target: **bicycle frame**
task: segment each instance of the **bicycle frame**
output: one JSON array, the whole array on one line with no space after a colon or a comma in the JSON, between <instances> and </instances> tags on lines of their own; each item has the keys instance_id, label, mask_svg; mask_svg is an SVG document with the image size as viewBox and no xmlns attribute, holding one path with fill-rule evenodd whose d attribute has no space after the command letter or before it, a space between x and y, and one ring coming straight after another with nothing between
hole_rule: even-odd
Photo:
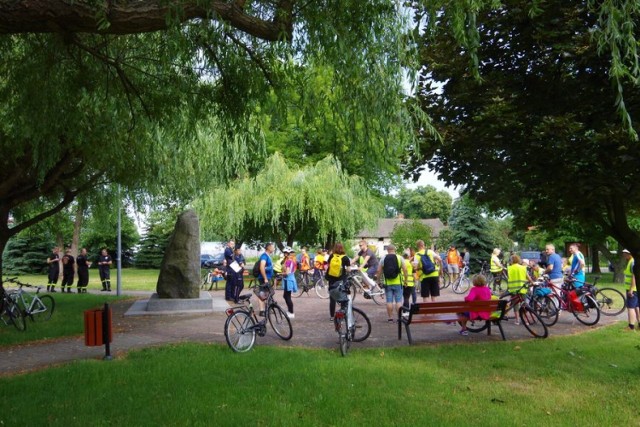
<instances>
[{"instance_id":1,"label":"bicycle frame","mask_svg":"<svg viewBox=\"0 0 640 427\"><path fill-rule=\"evenodd\" d=\"M366 273L365 273L358 269L348 271L347 281L354 284L359 292L363 293L367 299L371 298L373 296L385 295L385 291L380 286L367 276L365 277ZM363 280L367 280L370 281L368 289L364 287Z\"/></svg>"}]
</instances>

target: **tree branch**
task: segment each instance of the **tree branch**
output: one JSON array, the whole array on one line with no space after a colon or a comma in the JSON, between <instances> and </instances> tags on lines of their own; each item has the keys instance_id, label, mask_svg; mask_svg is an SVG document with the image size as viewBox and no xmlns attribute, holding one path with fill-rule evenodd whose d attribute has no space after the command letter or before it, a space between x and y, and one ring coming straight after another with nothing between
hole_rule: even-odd
<instances>
[{"instance_id":1,"label":"tree branch","mask_svg":"<svg viewBox=\"0 0 640 427\"><path fill-rule=\"evenodd\" d=\"M281 1L276 4L272 20L267 20L247 14L245 10L245 1L210 1L208 7L195 0L187 1L132 0L125 2L100 2L85 0L32 0L26 1L0 0L0 33L45 33L64 32L68 33L133 34L151 32L167 29L172 21L169 16L175 17L175 22L183 22L195 19L218 19L245 33L267 41L292 40L294 0Z\"/></svg>"}]
</instances>

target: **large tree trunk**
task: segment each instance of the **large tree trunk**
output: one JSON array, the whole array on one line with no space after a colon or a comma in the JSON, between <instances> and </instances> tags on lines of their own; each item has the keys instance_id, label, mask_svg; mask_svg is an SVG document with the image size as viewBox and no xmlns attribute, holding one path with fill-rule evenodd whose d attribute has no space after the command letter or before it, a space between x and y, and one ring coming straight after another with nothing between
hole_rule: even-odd
<instances>
[{"instance_id":1,"label":"large tree trunk","mask_svg":"<svg viewBox=\"0 0 640 427\"><path fill-rule=\"evenodd\" d=\"M592 245L591 250L591 258L592 264L591 273L594 274L601 274L599 255L599 251L594 247Z\"/></svg>"},{"instance_id":2,"label":"large tree trunk","mask_svg":"<svg viewBox=\"0 0 640 427\"><path fill-rule=\"evenodd\" d=\"M84 210L81 203L78 203L75 216L73 234L71 244L71 253L76 259L79 252L79 248L80 234L83 222L84 216Z\"/></svg>"},{"instance_id":3,"label":"large tree trunk","mask_svg":"<svg viewBox=\"0 0 640 427\"><path fill-rule=\"evenodd\" d=\"M175 22L183 22L195 19L215 19L223 21L235 28L251 35L267 41L290 40L292 36L294 0L283 0L276 2L264 2L263 9L266 15L274 17L269 21L245 12L244 7L246 0L224 1L210 1L205 7L205 2L142 0L117 1L111 0L101 2L82 0L32 0L26 1L0 0L0 33L65 33L133 34L158 31L166 29Z\"/></svg>"}]
</instances>

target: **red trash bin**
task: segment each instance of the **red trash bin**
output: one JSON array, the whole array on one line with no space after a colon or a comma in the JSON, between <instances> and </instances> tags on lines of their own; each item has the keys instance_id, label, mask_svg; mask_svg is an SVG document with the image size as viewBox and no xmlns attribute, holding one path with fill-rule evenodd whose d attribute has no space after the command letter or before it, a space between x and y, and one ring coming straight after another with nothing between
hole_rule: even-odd
<instances>
[{"instance_id":1,"label":"red trash bin","mask_svg":"<svg viewBox=\"0 0 640 427\"><path fill-rule=\"evenodd\" d=\"M86 346L101 346L105 344L105 336L108 336L108 342L112 342L112 311L110 307L106 310L102 309L93 309L84 311L84 321L85 343Z\"/></svg>"}]
</instances>

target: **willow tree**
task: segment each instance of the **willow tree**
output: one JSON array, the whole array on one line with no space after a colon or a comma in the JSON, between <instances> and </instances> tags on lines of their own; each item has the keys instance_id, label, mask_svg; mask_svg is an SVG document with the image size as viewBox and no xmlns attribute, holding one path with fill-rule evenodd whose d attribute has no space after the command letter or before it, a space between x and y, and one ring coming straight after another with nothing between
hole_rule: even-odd
<instances>
[{"instance_id":1,"label":"willow tree","mask_svg":"<svg viewBox=\"0 0 640 427\"><path fill-rule=\"evenodd\" d=\"M359 177L347 175L334 157L328 157L314 164L299 168L290 166L280 154L276 153L268 158L263 169L254 177L234 181L230 185L208 193L196 203L201 219L202 233L214 233L227 238L233 237L245 241L275 241L281 248L285 244L291 246L294 241L328 244L340 240L353 238L361 229L375 224L383 208L371 195L366 184Z\"/></svg>"}]
</instances>

